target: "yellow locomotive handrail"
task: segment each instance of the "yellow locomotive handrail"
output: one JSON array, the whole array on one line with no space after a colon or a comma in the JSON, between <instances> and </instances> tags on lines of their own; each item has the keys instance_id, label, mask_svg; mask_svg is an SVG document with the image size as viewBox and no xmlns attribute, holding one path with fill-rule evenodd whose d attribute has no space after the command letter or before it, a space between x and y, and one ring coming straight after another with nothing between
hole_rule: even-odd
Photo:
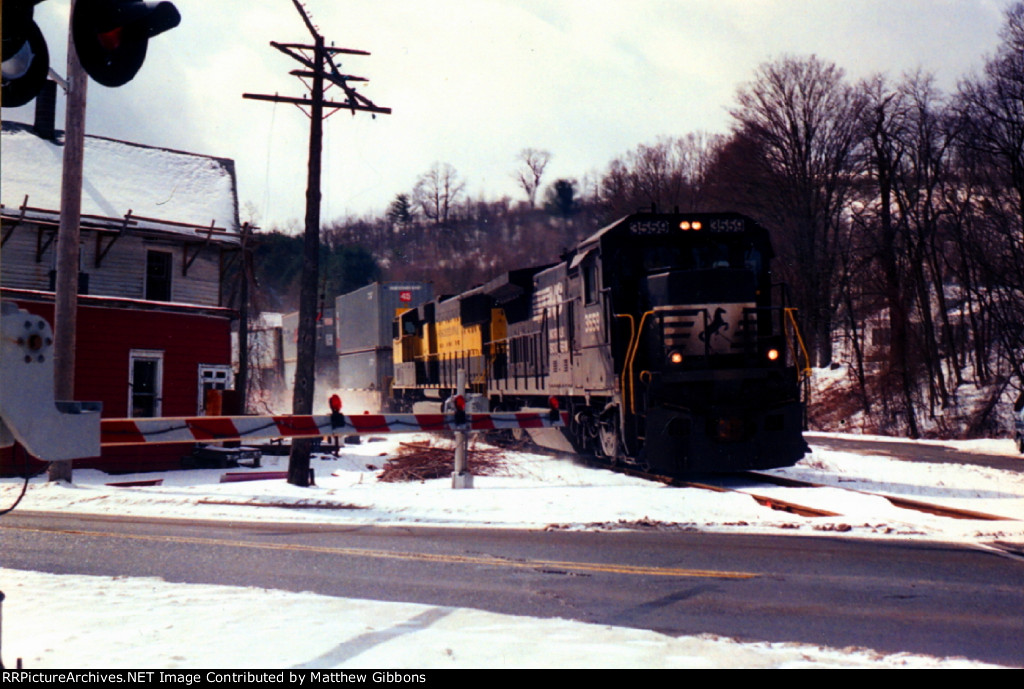
<instances>
[{"instance_id":1,"label":"yellow locomotive handrail","mask_svg":"<svg viewBox=\"0 0 1024 689\"><path fill-rule=\"evenodd\" d=\"M629 413L635 413L635 386L633 383L633 366L638 349L644 326L647 317L654 314L654 310L643 313L639 325L632 333L630 345L627 351L625 366L626 375L629 385ZM630 318L631 326L633 322L633 315L626 314L618 315Z\"/></svg>"},{"instance_id":2,"label":"yellow locomotive handrail","mask_svg":"<svg viewBox=\"0 0 1024 689\"><path fill-rule=\"evenodd\" d=\"M636 332L636 325L634 317L630 314L615 314L615 318L623 318L629 320L631 331L629 340L630 344L627 348L627 360L628 358L628 354L632 346L632 342ZM623 372L620 376L620 386L623 390L624 399L627 386L626 362L624 362Z\"/></svg>"},{"instance_id":3,"label":"yellow locomotive handrail","mask_svg":"<svg viewBox=\"0 0 1024 689\"><path fill-rule=\"evenodd\" d=\"M812 373L810 362L810 357L804 342L798 325L795 318L795 313L797 309L793 307L786 307L784 310L785 318L788 320L802 356L803 365L801 367L799 357L791 337L786 338L788 346L789 346L800 375L800 382L802 382L810 377Z\"/></svg>"}]
</instances>

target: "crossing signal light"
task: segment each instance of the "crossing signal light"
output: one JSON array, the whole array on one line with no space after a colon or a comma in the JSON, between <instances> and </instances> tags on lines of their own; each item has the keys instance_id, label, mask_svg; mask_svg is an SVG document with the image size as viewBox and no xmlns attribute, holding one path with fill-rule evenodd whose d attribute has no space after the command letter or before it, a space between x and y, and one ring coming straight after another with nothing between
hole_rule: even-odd
<instances>
[{"instance_id":1,"label":"crossing signal light","mask_svg":"<svg viewBox=\"0 0 1024 689\"><path fill-rule=\"evenodd\" d=\"M467 421L466 401L465 397L461 395L457 395L454 399L455 410L454 421L456 425L465 425Z\"/></svg>"},{"instance_id":2,"label":"crossing signal light","mask_svg":"<svg viewBox=\"0 0 1024 689\"><path fill-rule=\"evenodd\" d=\"M149 39L177 26L181 18L176 6L169 1L149 2L141 0L76 0L71 19L71 30L76 52L86 73L97 82L108 87L122 86L135 76L144 62ZM45 39L33 18L34 6L44 0L6 0L2 5L2 107L17 107L27 104L41 91L49 72L49 55Z\"/></svg>"},{"instance_id":3,"label":"crossing signal light","mask_svg":"<svg viewBox=\"0 0 1024 689\"><path fill-rule=\"evenodd\" d=\"M560 412L559 410L560 406L558 398L555 396L550 396L548 402L549 403L548 418L553 423L558 421L560 417Z\"/></svg>"},{"instance_id":4,"label":"crossing signal light","mask_svg":"<svg viewBox=\"0 0 1024 689\"><path fill-rule=\"evenodd\" d=\"M17 107L27 104L38 94L46 81L49 69L49 57L46 42L38 26L33 19L34 0L6 0L2 6L2 86L0 92L3 107Z\"/></svg>"},{"instance_id":5,"label":"crossing signal light","mask_svg":"<svg viewBox=\"0 0 1024 689\"><path fill-rule=\"evenodd\" d=\"M336 429L345 426L345 420L344 416L341 412L342 406L342 401L339 395L334 394L329 398L330 416L330 420L332 429Z\"/></svg>"},{"instance_id":6,"label":"crossing signal light","mask_svg":"<svg viewBox=\"0 0 1024 689\"><path fill-rule=\"evenodd\" d=\"M180 24L180 14L172 2L145 2L141 0L77 0L71 20L71 28L76 51L83 68L92 79L104 86L117 87L125 84L137 74L145 59L149 39Z\"/></svg>"}]
</instances>

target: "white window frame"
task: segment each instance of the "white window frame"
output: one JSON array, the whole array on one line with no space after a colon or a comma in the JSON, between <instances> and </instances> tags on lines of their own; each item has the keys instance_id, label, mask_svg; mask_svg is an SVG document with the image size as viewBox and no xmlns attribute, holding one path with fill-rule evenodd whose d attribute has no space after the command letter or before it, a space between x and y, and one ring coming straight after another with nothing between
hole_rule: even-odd
<instances>
[{"instance_id":1,"label":"white window frame","mask_svg":"<svg viewBox=\"0 0 1024 689\"><path fill-rule=\"evenodd\" d=\"M211 389L232 389L234 381L234 373L233 369L230 365L210 364L198 364L197 391L197 414L201 415L205 414L205 390L204 383L209 382L205 374L211 373L215 374L220 373L224 373L223 387L215 387ZM219 384L218 380L215 385Z\"/></svg>"}]
</instances>

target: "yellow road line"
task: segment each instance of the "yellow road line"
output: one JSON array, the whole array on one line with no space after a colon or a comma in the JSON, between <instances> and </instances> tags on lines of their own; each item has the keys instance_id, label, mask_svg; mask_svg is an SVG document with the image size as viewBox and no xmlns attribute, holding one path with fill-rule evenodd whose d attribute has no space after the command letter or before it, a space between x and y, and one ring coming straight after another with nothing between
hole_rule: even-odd
<instances>
[{"instance_id":1,"label":"yellow road line","mask_svg":"<svg viewBox=\"0 0 1024 689\"><path fill-rule=\"evenodd\" d=\"M375 549L284 544L258 543L221 539L158 535L128 534L66 529L45 529L14 527L0 527L29 532L97 537L121 538L144 541L245 548L277 551L310 552L357 557L455 564L466 564L523 569L555 569L588 572L654 576L747 579L759 576L755 573L660 567L546 560L514 560L483 556L476 556L414 552L398 552Z\"/></svg>"}]
</instances>

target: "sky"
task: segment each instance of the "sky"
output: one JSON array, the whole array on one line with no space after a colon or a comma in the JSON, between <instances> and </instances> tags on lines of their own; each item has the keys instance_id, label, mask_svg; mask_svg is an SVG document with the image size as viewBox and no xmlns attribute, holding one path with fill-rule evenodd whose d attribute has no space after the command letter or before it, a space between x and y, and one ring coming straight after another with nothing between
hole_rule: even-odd
<instances>
[{"instance_id":1,"label":"sky","mask_svg":"<svg viewBox=\"0 0 1024 689\"><path fill-rule=\"evenodd\" d=\"M543 529L553 524L569 530L671 529L963 544L982 548L994 541L1020 544L1024 538L1024 475L977 465L897 461L868 450L863 456L815 447L816 434L808 434L812 452L795 466L770 472L830 486L818 488L757 487L758 494L842 513L840 517L802 517L764 507L742 492L724 494L696 488L674 488L548 456L508 451L497 475L475 477L472 490L452 490L450 478L403 483L379 483L375 476L407 436L397 435L359 445L343 445L340 457L315 456L316 487L301 488L276 480L220 483L221 474L249 469L211 469L111 476L95 470L75 469L73 485L47 482L44 475L33 479L17 509L241 522L252 520L316 523ZM158 578L50 574L0 568L0 588L3 592L3 661L10 669L20 657L30 669L347 668L695 668L980 667L976 660L791 643L744 642L708 634L674 637L647 630L497 614L474 609L386 602L252 588L171 583ZM959 520L896 508L883 498L856 491L894 495L1007 517L1014 521ZM1018 456L1012 439L940 442L965 451ZM10 507L22 491L22 479L0 479L0 508ZM161 486L115 487L108 482L161 478ZM288 459L265 457L260 471L284 470ZM329 509L343 504L363 509ZM326 509L294 509L316 504Z\"/></svg>"},{"instance_id":2,"label":"sky","mask_svg":"<svg viewBox=\"0 0 1024 689\"><path fill-rule=\"evenodd\" d=\"M628 3L605 0L306 0L307 9L329 44L370 51L371 56L343 56L341 71L371 79L357 89L379 106L393 108L391 115L339 112L325 121L322 221L384 211L396 194L411 192L418 177L437 163L451 163L465 182L469 197L525 199L512 176L522 148L549 150L553 156L544 181L600 175L612 160L645 143L695 132L727 133L736 90L751 80L758 65L785 55L814 55L840 65L854 81L882 71L894 78L919 68L935 74L939 87L950 92L960 78L978 72L996 48L1006 0L638 0ZM146 63L133 81L117 90L90 84L86 132L236 160L241 218L268 228L299 229L304 214L309 119L294 106L242 99L243 92L304 96L304 85L288 73L299 64L270 46L268 42L308 42L310 36L291 0L175 0L183 19L178 27L151 40ZM34 12L50 47L52 67L65 74L68 0L45 0ZM3 118L31 122L32 106L3 110Z\"/></svg>"}]
</instances>

